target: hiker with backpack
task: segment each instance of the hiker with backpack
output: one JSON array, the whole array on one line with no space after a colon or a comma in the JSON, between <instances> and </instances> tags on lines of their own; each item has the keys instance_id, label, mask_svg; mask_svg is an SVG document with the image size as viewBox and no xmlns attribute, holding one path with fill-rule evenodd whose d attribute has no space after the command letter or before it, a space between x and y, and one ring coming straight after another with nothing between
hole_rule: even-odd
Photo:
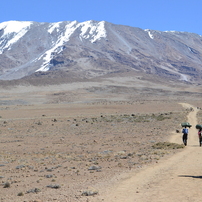
<instances>
[{"instance_id":1,"label":"hiker with backpack","mask_svg":"<svg viewBox=\"0 0 202 202\"><path fill-rule=\"evenodd\" d=\"M198 130L199 144L201 148L202 145L202 125L201 124L197 124L196 127L196 129Z\"/></svg>"},{"instance_id":2,"label":"hiker with backpack","mask_svg":"<svg viewBox=\"0 0 202 202\"><path fill-rule=\"evenodd\" d=\"M182 131L183 134L182 139L185 146L187 145L188 133L188 131L187 126L185 126Z\"/></svg>"}]
</instances>

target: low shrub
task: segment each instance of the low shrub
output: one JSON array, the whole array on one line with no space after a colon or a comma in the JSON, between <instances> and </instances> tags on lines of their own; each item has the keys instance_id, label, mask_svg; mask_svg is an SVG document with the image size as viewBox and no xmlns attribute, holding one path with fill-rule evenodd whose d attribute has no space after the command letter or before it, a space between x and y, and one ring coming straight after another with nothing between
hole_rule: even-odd
<instances>
[{"instance_id":1,"label":"low shrub","mask_svg":"<svg viewBox=\"0 0 202 202\"><path fill-rule=\"evenodd\" d=\"M159 142L155 144L151 147L154 149L180 149L186 147L182 144L173 143L167 142Z\"/></svg>"}]
</instances>

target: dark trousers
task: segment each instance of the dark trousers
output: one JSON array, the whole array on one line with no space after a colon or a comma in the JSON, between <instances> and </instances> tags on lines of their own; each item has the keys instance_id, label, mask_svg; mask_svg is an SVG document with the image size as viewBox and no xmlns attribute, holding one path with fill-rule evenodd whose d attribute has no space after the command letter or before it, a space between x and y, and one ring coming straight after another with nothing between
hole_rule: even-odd
<instances>
[{"instance_id":1,"label":"dark trousers","mask_svg":"<svg viewBox=\"0 0 202 202\"><path fill-rule=\"evenodd\" d=\"M187 145L188 134L185 133L185 135L184 133L182 139L185 146Z\"/></svg>"},{"instance_id":2,"label":"dark trousers","mask_svg":"<svg viewBox=\"0 0 202 202\"><path fill-rule=\"evenodd\" d=\"M200 134L199 139L199 145L202 146L202 136Z\"/></svg>"}]
</instances>

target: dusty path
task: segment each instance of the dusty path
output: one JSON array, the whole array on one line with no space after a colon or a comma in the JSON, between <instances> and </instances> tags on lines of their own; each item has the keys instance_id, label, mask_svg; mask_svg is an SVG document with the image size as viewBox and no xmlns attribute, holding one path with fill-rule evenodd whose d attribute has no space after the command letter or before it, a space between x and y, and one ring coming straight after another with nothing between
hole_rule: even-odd
<instances>
[{"instance_id":1,"label":"dusty path","mask_svg":"<svg viewBox=\"0 0 202 202\"><path fill-rule=\"evenodd\" d=\"M198 201L196 202L202 201L201 187L202 185L202 149L198 143L197 131L195 128L197 121L196 116L198 110L194 107L194 111L190 112L188 116L188 120L193 126L189 131L189 135L188 144L186 148L181 152L172 157L167 160L161 161L161 163L155 165L135 174L132 174L124 179L112 190L110 195L104 201L113 202L155 202L185 202L189 201L191 202ZM178 143L182 143L181 134L175 134L171 141ZM184 107L192 107L187 104L183 104Z\"/></svg>"}]
</instances>

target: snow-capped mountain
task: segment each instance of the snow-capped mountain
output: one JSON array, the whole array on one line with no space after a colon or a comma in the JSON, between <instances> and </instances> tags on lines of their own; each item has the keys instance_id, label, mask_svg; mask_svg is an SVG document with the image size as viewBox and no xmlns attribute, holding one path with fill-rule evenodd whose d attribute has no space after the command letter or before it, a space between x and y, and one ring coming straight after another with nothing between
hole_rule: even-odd
<instances>
[{"instance_id":1,"label":"snow-capped mountain","mask_svg":"<svg viewBox=\"0 0 202 202\"><path fill-rule=\"evenodd\" d=\"M155 75L166 78L191 82L197 82L201 83L202 61L202 36L193 33L170 31L162 32L149 29L145 30L138 28L114 24L103 21L99 22L93 21L80 22L74 21L66 21L54 23L22 22L24 21L9 21L0 23L0 80L9 80L18 79L35 74L45 72L70 72L81 78L94 78L116 72L141 72L145 74Z\"/></svg>"}]
</instances>

